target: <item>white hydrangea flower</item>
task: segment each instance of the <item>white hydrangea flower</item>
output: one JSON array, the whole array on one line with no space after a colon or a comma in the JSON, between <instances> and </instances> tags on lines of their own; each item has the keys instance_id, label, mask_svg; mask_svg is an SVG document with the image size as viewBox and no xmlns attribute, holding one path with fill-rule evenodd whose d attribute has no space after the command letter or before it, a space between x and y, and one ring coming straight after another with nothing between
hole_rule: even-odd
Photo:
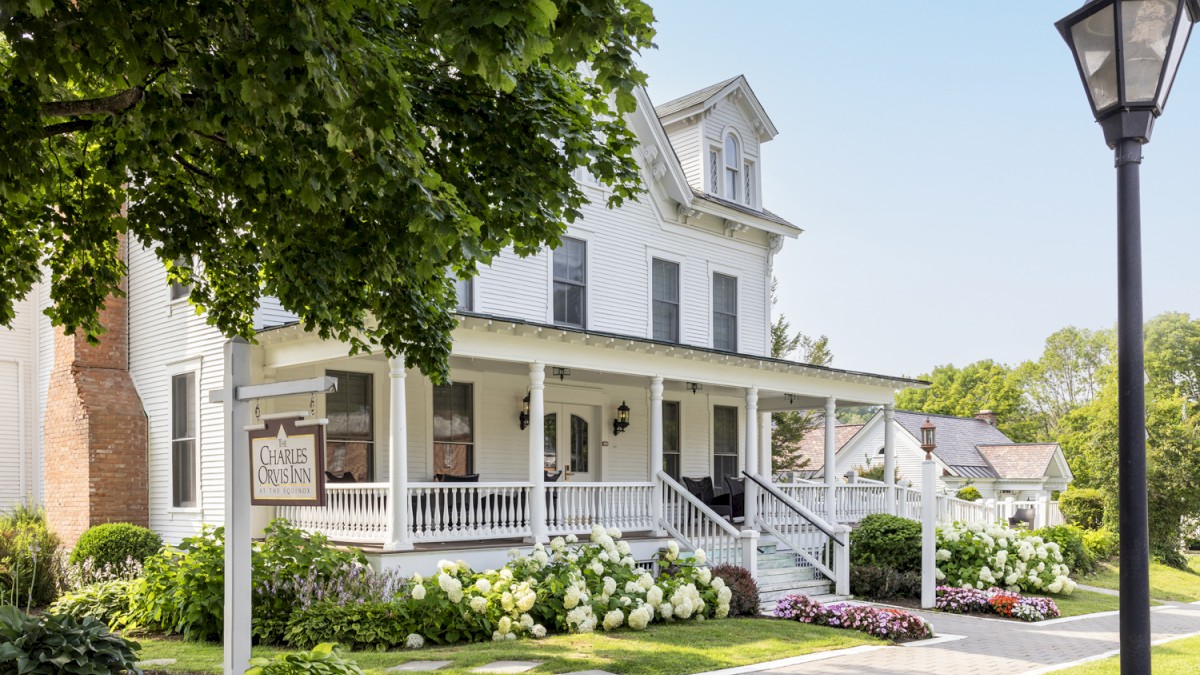
<instances>
[{"instance_id":1,"label":"white hydrangea flower","mask_svg":"<svg viewBox=\"0 0 1200 675\"><path fill-rule=\"evenodd\" d=\"M940 581L945 579L945 573L939 569L935 569L935 576L936 580Z\"/></svg>"},{"instance_id":2,"label":"white hydrangea flower","mask_svg":"<svg viewBox=\"0 0 1200 675\"><path fill-rule=\"evenodd\" d=\"M697 549L693 555L693 561L695 565L702 566L707 563L707 555L703 549Z\"/></svg>"},{"instance_id":3,"label":"white hydrangea flower","mask_svg":"<svg viewBox=\"0 0 1200 675\"><path fill-rule=\"evenodd\" d=\"M547 565L549 561L549 556L543 548L542 550L536 550L533 554L532 558L538 563L539 567L543 567Z\"/></svg>"},{"instance_id":4,"label":"white hydrangea flower","mask_svg":"<svg viewBox=\"0 0 1200 675\"><path fill-rule=\"evenodd\" d=\"M556 551L560 551L564 549L566 544L565 540L561 537L553 537L550 542L550 546L551 550Z\"/></svg>"},{"instance_id":5,"label":"white hydrangea flower","mask_svg":"<svg viewBox=\"0 0 1200 675\"><path fill-rule=\"evenodd\" d=\"M935 556L936 560L941 561L949 560L952 556L951 551L947 549L938 549Z\"/></svg>"},{"instance_id":6,"label":"white hydrangea flower","mask_svg":"<svg viewBox=\"0 0 1200 675\"><path fill-rule=\"evenodd\" d=\"M622 534L621 530L616 527L610 527L607 531L608 536L615 540L621 538Z\"/></svg>"},{"instance_id":7,"label":"white hydrangea flower","mask_svg":"<svg viewBox=\"0 0 1200 675\"><path fill-rule=\"evenodd\" d=\"M667 544L666 560L674 562L678 558L679 552L679 544L673 540L669 540Z\"/></svg>"},{"instance_id":8,"label":"white hydrangea flower","mask_svg":"<svg viewBox=\"0 0 1200 675\"><path fill-rule=\"evenodd\" d=\"M636 567L637 563L632 556L627 556L621 560L621 564L631 569Z\"/></svg>"},{"instance_id":9,"label":"white hydrangea flower","mask_svg":"<svg viewBox=\"0 0 1200 675\"><path fill-rule=\"evenodd\" d=\"M657 586L653 586L647 591L647 595L646 597L647 601L651 606L658 607L662 604L663 598L663 590Z\"/></svg>"},{"instance_id":10,"label":"white hydrangea flower","mask_svg":"<svg viewBox=\"0 0 1200 675\"><path fill-rule=\"evenodd\" d=\"M724 587L718 591L717 595L717 599L719 604L724 604L728 605L731 599L732 595L732 591L729 587Z\"/></svg>"},{"instance_id":11,"label":"white hydrangea flower","mask_svg":"<svg viewBox=\"0 0 1200 675\"><path fill-rule=\"evenodd\" d=\"M705 567L700 569L697 576L699 581L704 585L710 585L712 580L712 573L710 568Z\"/></svg>"},{"instance_id":12,"label":"white hydrangea flower","mask_svg":"<svg viewBox=\"0 0 1200 675\"><path fill-rule=\"evenodd\" d=\"M590 537L593 542L598 542L601 537L607 536L607 531L600 525L598 524L593 526L591 530Z\"/></svg>"},{"instance_id":13,"label":"white hydrangea flower","mask_svg":"<svg viewBox=\"0 0 1200 675\"><path fill-rule=\"evenodd\" d=\"M719 590L726 587L727 585L724 579L718 576L713 578L711 584L712 588Z\"/></svg>"},{"instance_id":14,"label":"white hydrangea flower","mask_svg":"<svg viewBox=\"0 0 1200 675\"><path fill-rule=\"evenodd\" d=\"M654 586L654 581L653 576L647 573L645 573L638 577L637 583L642 589L647 591Z\"/></svg>"},{"instance_id":15,"label":"white hydrangea flower","mask_svg":"<svg viewBox=\"0 0 1200 675\"><path fill-rule=\"evenodd\" d=\"M614 609L605 614L603 621L603 626L605 630L613 630L623 625L625 618L624 613L619 609Z\"/></svg>"},{"instance_id":16,"label":"white hydrangea flower","mask_svg":"<svg viewBox=\"0 0 1200 675\"><path fill-rule=\"evenodd\" d=\"M1055 594L1059 593L1063 588L1063 584L1061 579L1056 579L1049 584L1046 588L1050 593Z\"/></svg>"},{"instance_id":17,"label":"white hydrangea flower","mask_svg":"<svg viewBox=\"0 0 1200 675\"><path fill-rule=\"evenodd\" d=\"M608 562L610 561L608 553L606 551L602 551L597 555L597 559L603 562Z\"/></svg>"},{"instance_id":18,"label":"white hydrangea flower","mask_svg":"<svg viewBox=\"0 0 1200 675\"><path fill-rule=\"evenodd\" d=\"M574 534L568 534L565 539L568 544L578 543L578 537Z\"/></svg>"},{"instance_id":19,"label":"white hydrangea flower","mask_svg":"<svg viewBox=\"0 0 1200 675\"><path fill-rule=\"evenodd\" d=\"M534 638L539 639L546 637L547 632L546 628L540 624L536 624L531 628L531 633Z\"/></svg>"},{"instance_id":20,"label":"white hydrangea flower","mask_svg":"<svg viewBox=\"0 0 1200 675\"><path fill-rule=\"evenodd\" d=\"M641 586L635 581L627 581L624 587L624 593L632 595L640 594L642 590Z\"/></svg>"},{"instance_id":21,"label":"white hydrangea flower","mask_svg":"<svg viewBox=\"0 0 1200 675\"><path fill-rule=\"evenodd\" d=\"M564 608L568 610L574 609L579 604L581 597L578 589L572 586L567 588L564 597Z\"/></svg>"},{"instance_id":22,"label":"white hydrangea flower","mask_svg":"<svg viewBox=\"0 0 1200 675\"><path fill-rule=\"evenodd\" d=\"M462 601L464 597L464 594L460 587L447 592L448 597L452 603L458 603Z\"/></svg>"},{"instance_id":23,"label":"white hydrangea flower","mask_svg":"<svg viewBox=\"0 0 1200 675\"><path fill-rule=\"evenodd\" d=\"M589 568L594 574L599 575L603 574L604 570L602 563L598 560L593 560L589 567Z\"/></svg>"},{"instance_id":24,"label":"white hydrangea flower","mask_svg":"<svg viewBox=\"0 0 1200 675\"><path fill-rule=\"evenodd\" d=\"M523 613L520 618L519 622L522 627L526 629L532 629L535 623L532 617L527 613Z\"/></svg>"},{"instance_id":25,"label":"white hydrangea flower","mask_svg":"<svg viewBox=\"0 0 1200 675\"><path fill-rule=\"evenodd\" d=\"M413 587L411 595L414 599L419 601L424 599L426 596L426 589L422 584L418 584Z\"/></svg>"},{"instance_id":26,"label":"white hydrangea flower","mask_svg":"<svg viewBox=\"0 0 1200 675\"><path fill-rule=\"evenodd\" d=\"M412 577L412 582L415 584L419 584L423 582L423 578L421 574L415 573Z\"/></svg>"},{"instance_id":27,"label":"white hydrangea flower","mask_svg":"<svg viewBox=\"0 0 1200 675\"><path fill-rule=\"evenodd\" d=\"M502 616L498 623L498 628L499 632L503 633L507 633L511 631L512 625L512 621L510 617L506 616Z\"/></svg>"},{"instance_id":28,"label":"white hydrangea flower","mask_svg":"<svg viewBox=\"0 0 1200 675\"><path fill-rule=\"evenodd\" d=\"M662 602L658 608L661 615L665 620L672 620L674 616L674 608L672 604L668 602Z\"/></svg>"},{"instance_id":29,"label":"white hydrangea flower","mask_svg":"<svg viewBox=\"0 0 1200 675\"><path fill-rule=\"evenodd\" d=\"M409 649L421 649L424 645L424 639L420 634L413 633L406 636L405 646Z\"/></svg>"},{"instance_id":30,"label":"white hydrangea flower","mask_svg":"<svg viewBox=\"0 0 1200 675\"><path fill-rule=\"evenodd\" d=\"M730 610L730 606L728 602L724 603L719 603L716 610L715 618L724 618L728 616Z\"/></svg>"},{"instance_id":31,"label":"white hydrangea flower","mask_svg":"<svg viewBox=\"0 0 1200 675\"><path fill-rule=\"evenodd\" d=\"M518 610L524 612L531 610L536 601L536 592L531 591L527 591L519 597L516 604Z\"/></svg>"},{"instance_id":32,"label":"white hydrangea flower","mask_svg":"<svg viewBox=\"0 0 1200 675\"><path fill-rule=\"evenodd\" d=\"M513 578L513 572L508 568L506 567L501 569L499 575L502 580L507 581L511 581Z\"/></svg>"},{"instance_id":33,"label":"white hydrangea flower","mask_svg":"<svg viewBox=\"0 0 1200 675\"><path fill-rule=\"evenodd\" d=\"M485 597L480 596L471 597L470 604L472 610L478 613L483 613L486 609L487 602Z\"/></svg>"},{"instance_id":34,"label":"white hydrangea flower","mask_svg":"<svg viewBox=\"0 0 1200 675\"><path fill-rule=\"evenodd\" d=\"M498 630L493 632L492 637L492 641L503 641L506 635Z\"/></svg>"},{"instance_id":35,"label":"white hydrangea flower","mask_svg":"<svg viewBox=\"0 0 1200 675\"><path fill-rule=\"evenodd\" d=\"M645 629L652 619L653 615L649 606L636 608L630 612L628 618L628 625L635 630L641 630Z\"/></svg>"},{"instance_id":36,"label":"white hydrangea flower","mask_svg":"<svg viewBox=\"0 0 1200 675\"><path fill-rule=\"evenodd\" d=\"M476 581L474 585L477 590L482 594L486 594L491 592L491 585L489 581L485 578L481 578Z\"/></svg>"},{"instance_id":37,"label":"white hydrangea flower","mask_svg":"<svg viewBox=\"0 0 1200 675\"><path fill-rule=\"evenodd\" d=\"M506 611L511 611L515 605L515 600L513 594L510 592L504 592L501 597L501 606Z\"/></svg>"},{"instance_id":38,"label":"white hydrangea flower","mask_svg":"<svg viewBox=\"0 0 1200 675\"><path fill-rule=\"evenodd\" d=\"M615 593L616 589L616 581L611 577L605 576L602 581L603 581L603 590L604 594L610 596Z\"/></svg>"}]
</instances>

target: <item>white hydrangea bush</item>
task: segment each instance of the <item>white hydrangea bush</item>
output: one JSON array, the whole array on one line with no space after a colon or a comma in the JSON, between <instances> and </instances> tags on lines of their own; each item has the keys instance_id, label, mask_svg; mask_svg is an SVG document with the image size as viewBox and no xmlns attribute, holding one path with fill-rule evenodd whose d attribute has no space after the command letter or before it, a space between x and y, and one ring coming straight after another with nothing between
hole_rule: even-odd
<instances>
[{"instance_id":1,"label":"white hydrangea bush","mask_svg":"<svg viewBox=\"0 0 1200 675\"><path fill-rule=\"evenodd\" d=\"M491 638L495 641L513 640L519 637L544 638L549 632L588 632L623 628L641 630L653 623L727 617L732 591L706 567L704 551L695 551L690 558L682 558L678 544L671 540L663 553L658 577L638 566L618 528L593 527L589 543L579 542L575 535L554 538L547 547L539 543L526 553L512 548L509 562L499 570L472 571L464 561L440 561L437 572L429 579L414 574L407 586L406 613L423 627L426 637L442 642Z\"/></svg>"},{"instance_id":2,"label":"white hydrangea bush","mask_svg":"<svg viewBox=\"0 0 1200 675\"><path fill-rule=\"evenodd\" d=\"M1000 587L1010 591L1036 591L1053 594L1071 594L1077 585L1070 577L1057 542L1048 542L1026 530L1011 529L1000 524L966 523L957 522L938 526L937 535L937 578L939 583L967 588L985 589L993 587Z\"/></svg>"}]
</instances>

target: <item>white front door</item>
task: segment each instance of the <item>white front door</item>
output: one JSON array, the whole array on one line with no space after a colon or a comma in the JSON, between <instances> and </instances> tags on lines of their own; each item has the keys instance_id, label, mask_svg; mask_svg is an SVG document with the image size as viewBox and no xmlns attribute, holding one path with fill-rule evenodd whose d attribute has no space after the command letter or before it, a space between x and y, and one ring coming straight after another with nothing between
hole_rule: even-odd
<instances>
[{"instance_id":1,"label":"white front door","mask_svg":"<svg viewBox=\"0 0 1200 675\"><path fill-rule=\"evenodd\" d=\"M562 404L546 404L544 421L545 435L544 465L547 473L564 472L559 481L591 482L599 476L596 436L598 431L594 424L597 412L596 406Z\"/></svg>"}]
</instances>

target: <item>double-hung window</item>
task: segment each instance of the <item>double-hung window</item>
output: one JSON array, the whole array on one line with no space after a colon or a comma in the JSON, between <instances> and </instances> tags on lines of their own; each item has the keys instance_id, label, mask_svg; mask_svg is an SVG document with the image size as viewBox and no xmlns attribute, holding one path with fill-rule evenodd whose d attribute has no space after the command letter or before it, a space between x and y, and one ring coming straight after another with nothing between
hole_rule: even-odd
<instances>
[{"instance_id":1,"label":"double-hung window","mask_svg":"<svg viewBox=\"0 0 1200 675\"><path fill-rule=\"evenodd\" d=\"M172 506L182 508L195 507L197 503L196 496L196 442L197 436L195 371L173 375L171 381L171 453Z\"/></svg>"},{"instance_id":2,"label":"double-hung window","mask_svg":"<svg viewBox=\"0 0 1200 675\"><path fill-rule=\"evenodd\" d=\"M473 396L473 385L469 383L452 383L444 385L435 385L433 392L433 416L434 474L463 475L474 473Z\"/></svg>"},{"instance_id":3,"label":"double-hung window","mask_svg":"<svg viewBox=\"0 0 1200 675\"><path fill-rule=\"evenodd\" d=\"M474 279L464 279L456 277L454 281L456 294L456 311L474 311Z\"/></svg>"},{"instance_id":4,"label":"double-hung window","mask_svg":"<svg viewBox=\"0 0 1200 675\"><path fill-rule=\"evenodd\" d=\"M170 284L169 298L171 302L187 299L190 295L192 288L192 284L185 284L178 281L172 280ZM174 267L182 267L186 262L185 258L181 258L175 262Z\"/></svg>"},{"instance_id":5,"label":"double-hung window","mask_svg":"<svg viewBox=\"0 0 1200 675\"><path fill-rule=\"evenodd\" d=\"M715 486L724 487L726 477L733 478L738 477L738 408L729 406L713 406L713 472L712 477Z\"/></svg>"},{"instance_id":6,"label":"double-hung window","mask_svg":"<svg viewBox=\"0 0 1200 675\"><path fill-rule=\"evenodd\" d=\"M713 349L733 352L737 351L737 278L714 272L713 277L712 306L713 310Z\"/></svg>"},{"instance_id":7,"label":"double-hung window","mask_svg":"<svg viewBox=\"0 0 1200 675\"><path fill-rule=\"evenodd\" d=\"M554 324L579 328L584 328L586 324L587 265L586 241L564 237L561 244L553 253L553 306Z\"/></svg>"},{"instance_id":8,"label":"double-hung window","mask_svg":"<svg viewBox=\"0 0 1200 675\"><path fill-rule=\"evenodd\" d=\"M730 134L725 137L724 149L725 184L723 197L730 201L738 201L739 197L742 165L741 155L738 141L734 135Z\"/></svg>"},{"instance_id":9,"label":"double-hung window","mask_svg":"<svg viewBox=\"0 0 1200 675\"><path fill-rule=\"evenodd\" d=\"M680 304L680 276L678 263L655 258L652 262L652 317L653 339L669 342L679 342Z\"/></svg>"},{"instance_id":10,"label":"double-hung window","mask_svg":"<svg viewBox=\"0 0 1200 675\"><path fill-rule=\"evenodd\" d=\"M337 391L326 394L326 416L329 420L326 430L326 471L343 479L353 478L354 482L368 482L374 479L374 456L373 377L370 373L327 371L326 375L337 378Z\"/></svg>"},{"instance_id":11,"label":"double-hung window","mask_svg":"<svg viewBox=\"0 0 1200 675\"><path fill-rule=\"evenodd\" d=\"M681 440L680 403L676 401L662 401L663 417L663 470L676 481L680 481L681 465Z\"/></svg>"}]
</instances>

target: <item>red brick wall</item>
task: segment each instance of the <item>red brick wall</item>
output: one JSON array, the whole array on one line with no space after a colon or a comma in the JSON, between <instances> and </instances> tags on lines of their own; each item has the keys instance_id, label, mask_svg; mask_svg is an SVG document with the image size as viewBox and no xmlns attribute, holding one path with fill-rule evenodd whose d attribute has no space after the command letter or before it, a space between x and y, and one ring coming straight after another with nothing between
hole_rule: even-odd
<instances>
[{"instance_id":1,"label":"red brick wall","mask_svg":"<svg viewBox=\"0 0 1200 675\"><path fill-rule=\"evenodd\" d=\"M80 332L72 336L56 333L44 426L44 472L46 508L52 528L71 546L88 527L106 522L127 522L148 526L148 436L146 415L128 372L128 340L127 298L109 296L99 317L107 330L98 345L89 345Z\"/></svg>"}]
</instances>

